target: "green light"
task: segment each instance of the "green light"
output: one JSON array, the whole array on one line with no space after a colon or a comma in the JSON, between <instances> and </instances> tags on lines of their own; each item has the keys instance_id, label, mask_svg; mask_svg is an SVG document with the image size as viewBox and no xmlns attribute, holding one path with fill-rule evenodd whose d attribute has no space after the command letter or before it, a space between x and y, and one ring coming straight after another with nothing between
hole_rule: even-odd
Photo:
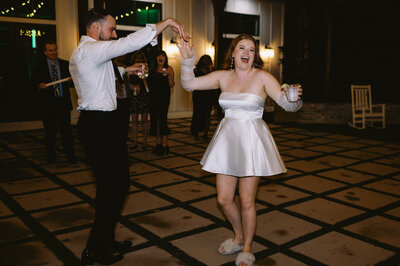
<instances>
[{"instance_id":1,"label":"green light","mask_svg":"<svg viewBox=\"0 0 400 266\"><path fill-rule=\"evenodd\" d=\"M36 30L34 29L32 29L32 48L36 48Z\"/></svg>"}]
</instances>

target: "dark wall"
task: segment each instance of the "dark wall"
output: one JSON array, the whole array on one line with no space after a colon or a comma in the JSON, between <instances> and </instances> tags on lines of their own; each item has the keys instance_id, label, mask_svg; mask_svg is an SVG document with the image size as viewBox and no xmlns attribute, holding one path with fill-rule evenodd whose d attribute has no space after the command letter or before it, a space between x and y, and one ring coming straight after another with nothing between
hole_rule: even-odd
<instances>
[{"instance_id":1,"label":"dark wall","mask_svg":"<svg viewBox=\"0 0 400 266\"><path fill-rule=\"evenodd\" d=\"M350 84L372 84L374 102L400 102L400 94L396 84L397 69L395 60L398 54L395 40L398 30L395 23L396 15L393 1L387 0L380 1L360 0L337 1L331 0L294 0L286 1L285 18L285 37L283 51L283 76L285 82L302 82L304 90L304 100L319 102L348 102L350 98Z\"/></svg>"}]
</instances>

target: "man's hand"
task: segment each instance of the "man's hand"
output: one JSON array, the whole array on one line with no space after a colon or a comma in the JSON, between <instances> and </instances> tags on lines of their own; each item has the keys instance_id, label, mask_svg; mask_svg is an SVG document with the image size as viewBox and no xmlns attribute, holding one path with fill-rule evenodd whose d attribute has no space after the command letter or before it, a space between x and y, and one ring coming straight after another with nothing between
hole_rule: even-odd
<instances>
[{"instance_id":1,"label":"man's hand","mask_svg":"<svg viewBox=\"0 0 400 266\"><path fill-rule=\"evenodd\" d=\"M46 83L43 83L43 82L39 84L38 87L39 89L43 89L42 90L47 88Z\"/></svg>"},{"instance_id":2,"label":"man's hand","mask_svg":"<svg viewBox=\"0 0 400 266\"><path fill-rule=\"evenodd\" d=\"M179 34L180 38L186 41L190 41L188 40L192 38L191 37L188 33L184 31L184 25L177 21L177 20L170 18L169 20L168 18L169 25L173 31Z\"/></svg>"},{"instance_id":3,"label":"man's hand","mask_svg":"<svg viewBox=\"0 0 400 266\"><path fill-rule=\"evenodd\" d=\"M139 71L141 71L143 67L143 63L136 63L132 65L125 68L125 71L129 74L135 74L137 75Z\"/></svg>"},{"instance_id":4,"label":"man's hand","mask_svg":"<svg viewBox=\"0 0 400 266\"><path fill-rule=\"evenodd\" d=\"M186 41L188 41L192 38L191 37L184 29L184 25L172 18L168 18L156 24L157 35L161 33L163 31L168 27L172 27L170 28L175 32L179 34L179 37Z\"/></svg>"}]
</instances>

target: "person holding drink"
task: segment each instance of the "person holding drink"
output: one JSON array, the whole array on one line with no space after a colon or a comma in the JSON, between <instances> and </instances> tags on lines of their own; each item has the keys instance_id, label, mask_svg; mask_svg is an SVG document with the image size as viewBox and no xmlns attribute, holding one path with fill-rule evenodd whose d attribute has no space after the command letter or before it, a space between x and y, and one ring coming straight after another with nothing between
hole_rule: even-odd
<instances>
[{"instance_id":1,"label":"person holding drink","mask_svg":"<svg viewBox=\"0 0 400 266\"><path fill-rule=\"evenodd\" d=\"M160 155L169 154L168 137L170 133L167 122L167 118L170 101L171 88L173 88L175 84L174 79L174 71L172 67L168 65L168 58L165 52L161 50L156 53L154 58L153 67L150 72L148 79L148 83L150 90L150 113L151 121L150 134L156 137L156 146L154 150L154 154Z\"/></svg>"},{"instance_id":2,"label":"person holding drink","mask_svg":"<svg viewBox=\"0 0 400 266\"><path fill-rule=\"evenodd\" d=\"M181 66L181 78L182 86L187 90L200 90L221 89L219 103L225 111L225 117L220 123L201 161L204 170L217 174L216 183L218 203L221 207L226 217L231 224L234 232L234 237L223 242L218 250L221 254L226 255L240 252L236 258L235 265L246 266L254 265L255 258L251 251L251 247L256 227L256 216L255 199L260 176L267 176L276 175L287 171L267 125L262 119L265 99L270 97L285 110L293 112L299 110L302 106L301 96L302 92L301 86L298 87L298 97L295 102L289 102L286 96L286 89L282 91L279 82L269 73L262 70L263 62L260 57L258 44L251 35L241 34L232 41L226 55L223 70L215 71L200 77L195 77L193 71L195 62L194 49L188 42L181 39L177 45L183 58ZM237 185L239 189L240 209L234 200Z\"/></svg>"},{"instance_id":3,"label":"person holding drink","mask_svg":"<svg viewBox=\"0 0 400 266\"><path fill-rule=\"evenodd\" d=\"M142 125L143 135L143 144L142 148L144 149L147 147L148 125L148 116L150 103L149 102L149 88L146 79L148 75L148 71L147 62L145 54L141 51L135 51L131 56L129 64L131 65L140 64L140 67L137 72L127 76L128 83L129 89L129 107L132 119L132 123L133 143L132 147L133 149L137 148L138 122L139 114L141 114Z\"/></svg>"},{"instance_id":4,"label":"person holding drink","mask_svg":"<svg viewBox=\"0 0 400 266\"><path fill-rule=\"evenodd\" d=\"M298 96L299 90L301 87L301 85L299 84L286 84L286 83L282 85L283 90L284 89L287 100L291 103L297 102L298 100Z\"/></svg>"}]
</instances>

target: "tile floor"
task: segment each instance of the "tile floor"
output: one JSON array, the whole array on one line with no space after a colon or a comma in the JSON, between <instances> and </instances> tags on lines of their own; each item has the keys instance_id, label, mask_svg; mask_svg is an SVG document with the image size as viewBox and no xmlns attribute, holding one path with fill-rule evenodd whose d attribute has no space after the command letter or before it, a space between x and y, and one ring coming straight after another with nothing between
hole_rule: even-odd
<instances>
[{"instance_id":1,"label":"tile floor","mask_svg":"<svg viewBox=\"0 0 400 266\"><path fill-rule=\"evenodd\" d=\"M277 124L269 124L288 170L286 174L262 178L257 197L258 224L254 241L253 250L257 259L256 265L400 265L400 143L358 136ZM131 239L134 245L118 265L233 265L235 255L223 256L217 252L218 244L232 236L229 225L225 220L216 203L215 176L201 170L199 161L209 141L201 139L196 140L189 134L190 118L169 120L172 132L170 139L171 155L161 157L153 155L151 150L155 140L150 138L148 149L130 150L129 155L133 163L131 167L131 188L117 228L117 239ZM93 205L95 194L94 180L78 142L77 147L79 162L75 165L68 164L60 151L58 162L46 165L43 130L36 130L0 133L0 265L79 265L80 254L85 245L94 215ZM219 122L214 118L212 130Z\"/></svg>"}]
</instances>

